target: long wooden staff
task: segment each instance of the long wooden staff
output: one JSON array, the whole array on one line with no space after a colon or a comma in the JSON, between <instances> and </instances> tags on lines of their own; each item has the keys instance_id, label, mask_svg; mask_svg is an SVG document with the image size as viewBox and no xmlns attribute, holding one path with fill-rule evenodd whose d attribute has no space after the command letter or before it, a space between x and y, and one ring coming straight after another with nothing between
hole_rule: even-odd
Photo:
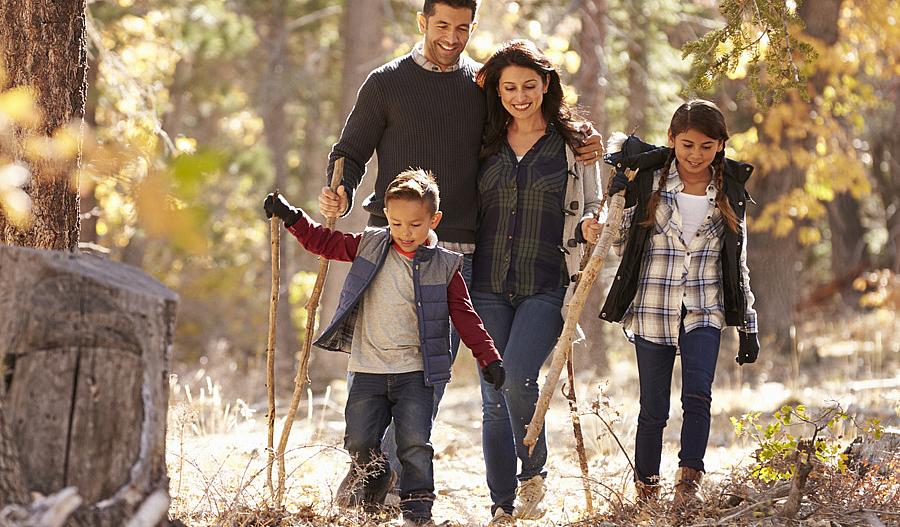
<instances>
[{"instance_id":1,"label":"long wooden staff","mask_svg":"<svg viewBox=\"0 0 900 527\"><path fill-rule=\"evenodd\" d=\"M271 495L273 490L272 477L272 468L275 457L273 445L274 441L275 399L275 367L276 321L280 282L280 219L273 215L270 221L271 267L271 290L267 346L266 383L268 398L268 412L267 416L268 426L267 447L268 459L266 471L266 485ZM277 189L274 193L274 199L279 198Z\"/></svg>"},{"instance_id":2,"label":"long wooden staff","mask_svg":"<svg viewBox=\"0 0 900 527\"><path fill-rule=\"evenodd\" d=\"M316 320L316 314L329 266L329 259L320 256L319 261L319 267L315 284L306 306L307 315L305 336L298 359L298 366L294 382L294 389L292 398L281 434L277 452L279 472L277 490L275 494L275 502L280 505L283 499L286 475L285 466L285 452L292 426L299 404L303 390L304 383L308 382L308 365L315 328ZM342 180L344 164L344 158L336 158L330 185L331 190L336 192ZM337 218L328 217L325 222L325 226L330 229L334 227Z\"/></svg>"},{"instance_id":3,"label":"long wooden staff","mask_svg":"<svg viewBox=\"0 0 900 527\"><path fill-rule=\"evenodd\" d=\"M586 510L589 515L593 514L593 504L589 471L585 449L575 386L573 355L571 349L567 355L567 362L566 360L568 382L563 392L568 401L573 428L577 453L582 474L583 486L586 503ZM589 242L580 263L579 270L583 271L588 263L595 245ZM607 202L605 196L599 207L601 211ZM581 280L580 274L577 281Z\"/></svg>"},{"instance_id":4,"label":"long wooden staff","mask_svg":"<svg viewBox=\"0 0 900 527\"><path fill-rule=\"evenodd\" d=\"M544 418L561 372L572 349L577 323L591 288L597 277L616 233L620 224L624 207L624 197L621 192L611 198L611 202L607 225L613 227L604 229L578 284L571 300L562 332L557 342L550 369L545 380L531 421L523 442L528 447L531 454L544 425Z\"/></svg>"}]
</instances>

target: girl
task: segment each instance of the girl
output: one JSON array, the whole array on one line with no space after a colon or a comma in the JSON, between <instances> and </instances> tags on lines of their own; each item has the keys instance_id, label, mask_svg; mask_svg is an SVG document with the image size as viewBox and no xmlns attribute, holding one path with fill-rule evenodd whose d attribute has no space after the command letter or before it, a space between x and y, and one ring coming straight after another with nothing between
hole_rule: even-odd
<instances>
[{"instance_id":1,"label":"girl","mask_svg":"<svg viewBox=\"0 0 900 527\"><path fill-rule=\"evenodd\" d=\"M669 414L671 379L676 352L680 350L682 365L682 401L684 417L673 508L680 511L695 500L704 468L703 460L709 436L711 391L720 343L721 329L727 325L738 326L740 338L738 364L755 362L758 352L757 323L746 260L745 204L750 199L744 186L752 171L752 166L725 158L724 151L728 135L723 114L711 101L693 100L679 106L668 129L668 148L655 148L619 133L610 140L608 160L618 168L610 188L610 194L625 190L626 204L621 236L616 245L622 259L600 317L611 322L619 322L634 334L640 385L640 404L635 451L635 481L639 502L657 495L663 430ZM627 180L625 168L638 170L633 180Z\"/></svg>"},{"instance_id":2,"label":"girl","mask_svg":"<svg viewBox=\"0 0 900 527\"><path fill-rule=\"evenodd\" d=\"M561 310L581 258L581 241L595 241L601 228L594 216L600 201L596 164L576 164L574 148L582 143L572 111L565 104L559 76L545 55L532 42L519 40L506 43L486 62L476 79L485 92L487 112L479 180L479 212L474 259L472 297L474 305L503 358L507 375L501 394L482 380L483 418L483 446L488 485L493 503L491 526L512 525L515 517L534 520L542 516L547 445L542 432L531 457L522 442L539 396L538 372L553 348L563 326Z\"/></svg>"}]
</instances>

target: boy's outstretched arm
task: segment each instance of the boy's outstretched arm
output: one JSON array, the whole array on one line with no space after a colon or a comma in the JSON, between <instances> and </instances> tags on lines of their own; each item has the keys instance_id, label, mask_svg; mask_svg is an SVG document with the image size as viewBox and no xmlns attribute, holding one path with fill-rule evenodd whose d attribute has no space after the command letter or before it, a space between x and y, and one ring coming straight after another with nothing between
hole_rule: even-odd
<instances>
[{"instance_id":1,"label":"boy's outstretched arm","mask_svg":"<svg viewBox=\"0 0 900 527\"><path fill-rule=\"evenodd\" d=\"M465 282L458 270L448 286L448 302L451 320L461 339L472 351L481 369L495 361L502 360L491 337L486 330L481 319L474 309Z\"/></svg>"},{"instance_id":2,"label":"boy's outstretched arm","mask_svg":"<svg viewBox=\"0 0 900 527\"><path fill-rule=\"evenodd\" d=\"M327 228L311 219L302 209L293 206L281 195L269 194L265 200L264 207L267 217L276 216L283 220L288 231L295 236L305 249L317 255L331 260L346 261L352 261L357 254L362 234L345 233Z\"/></svg>"}]
</instances>

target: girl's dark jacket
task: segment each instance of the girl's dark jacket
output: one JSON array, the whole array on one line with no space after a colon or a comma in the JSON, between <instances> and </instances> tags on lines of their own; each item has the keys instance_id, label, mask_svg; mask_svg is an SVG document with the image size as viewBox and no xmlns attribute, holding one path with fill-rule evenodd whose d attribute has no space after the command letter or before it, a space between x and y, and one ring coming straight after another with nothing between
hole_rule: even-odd
<instances>
[{"instance_id":1,"label":"girl's dark jacket","mask_svg":"<svg viewBox=\"0 0 900 527\"><path fill-rule=\"evenodd\" d=\"M634 299L638 286L643 258L647 251L654 226L647 227L640 225L641 219L646 217L654 180L658 176L657 171L664 168L671 149L648 144L633 135L626 139L620 152L606 154L605 161L614 166L616 172L632 169L639 171L626 190L626 208L637 205L633 221L627 235L623 256L605 303L599 317L609 322L619 322ZM732 326L745 326L749 323L745 320L747 303L742 285L741 260L744 222L740 222L736 233L725 227L721 252L722 288L725 323ZM754 169L751 165L726 158L723 190L739 221L744 218L747 201L752 201L744 186Z\"/></svg>"}]
</instances>

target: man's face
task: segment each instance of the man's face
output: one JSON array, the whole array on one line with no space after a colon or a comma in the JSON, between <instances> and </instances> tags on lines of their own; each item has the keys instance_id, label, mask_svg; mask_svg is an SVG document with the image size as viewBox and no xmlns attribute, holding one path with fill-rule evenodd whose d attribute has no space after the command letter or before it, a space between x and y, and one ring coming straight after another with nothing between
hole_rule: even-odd
<instances>
[{"instance_id":1,"label":"man's face","mask_svg":"<svg viewBox=\"0 0 900 527\"><path fill-rule=\"evenodd\" d=\"M424 34L424 55L430 61L445 69L456 64L468 41L471 34L475 28L476 24L473 20L473 13L471 9L455 7L439 3L434 5L434 13L426 17L422 12L418 13L418 23L420 32Z\"/></svg>"}]
</instances>

